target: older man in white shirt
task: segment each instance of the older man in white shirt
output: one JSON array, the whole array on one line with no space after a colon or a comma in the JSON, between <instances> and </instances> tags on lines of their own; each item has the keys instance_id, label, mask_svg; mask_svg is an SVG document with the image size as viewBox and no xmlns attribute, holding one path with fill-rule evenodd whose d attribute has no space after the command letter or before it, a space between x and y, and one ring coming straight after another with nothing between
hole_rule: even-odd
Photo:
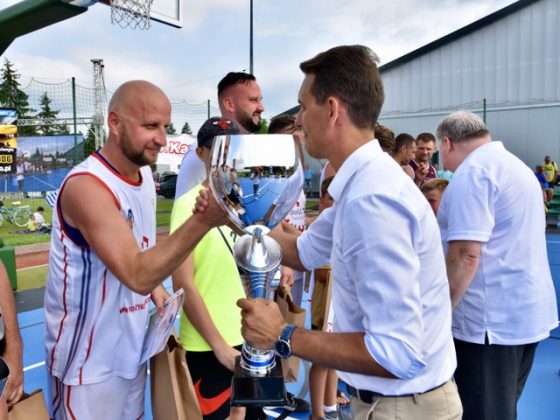
<instances>
[{"instance_id":1,"label":"older man in white shirt","mask_svg":"<svg viewBox=\"0 0 560 420\"><path fill-rule=\"evenodd\" d=\"M444 194L438 215L443 243L447 253L447 268L454 311L452 328L457 352L458 368L455 376L465 411L463 419L468 420L516 419L516 406L530 371L538 342L549 336L549 332L558 325L556 300L547 255L545 233L545 216L540 185L531 170L522 161L506 150L501 142L492 140L483 120L473 113L460 111L445 117L436 129L444 167L454 172L454 176Z\"/></svg>"},{"instance_id":2,"label":"older man in white shirt","mask_svg":"<svg viewBox=\"0 0 560 420\"><path fill-rule=\"evenodd\" d=\"M340 377L347 382L352 397L352 408L355 419L407 418L414 419L459 419L463 411L452 377L456 364L451 332L451 307L443 254L435 216L415 185L390 156L383 152L374 137L374 126L384 99L382 82L377 67L377 58L369 48L361 46L334 47L299 65L306 75L299 93L300 112L296 123L303 127L305 148L312 157L328 159L337 173L328 190L335 200L334 207L324 211L299 239L278 231L272 235L282 244L285 263L301 270L318 267L330 261L333 273L333 305L335 313L335 333L311 331L285 324L276 306L261 300L240 300L239 305L243 311L243 335L250 344L262 349L275 347L281 356L295 355L338 370Z\"/></svg>"}]
</instances>

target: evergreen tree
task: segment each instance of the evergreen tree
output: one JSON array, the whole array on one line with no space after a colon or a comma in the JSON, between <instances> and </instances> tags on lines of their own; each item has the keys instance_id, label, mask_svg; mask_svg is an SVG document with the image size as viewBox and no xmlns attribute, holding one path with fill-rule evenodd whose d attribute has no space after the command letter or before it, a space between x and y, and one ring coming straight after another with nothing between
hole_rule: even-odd
<instances>
[{"instance_id":1,"label":"evergreen tree","mask_svg":"<svg viewBox=\"0 0 560 420\"><path fill-rule=\"evenodd\" d=\"M84 155L84 159L90 155L91 153L95 151L95 131L93 125L89 125L91 126L89 127L83 143Z\"/></svg>"},{"instance_id":2,"label":"evergreen tree","mask_svg":"<svg viewBox=\"0 0 560 420\"><path fill-rule=\"evenodd\" d=\"M54 111L51 107L52 100L48 97L47 92L44 92L40 99L40 112L35 117L44 120L44 124L39 126L38 129L43 135L51 135L56 134L56 127L52 124L53 120L57 118L59 111Z\"/></svg>"},{"instance_id":3,"label":"evergreen tree","mask_svg":"<svg viewBox=\"0 0 560 420\"><path fill-rule=\"evenodd\" d=\"M5 57L4 65L0 71L1 78L0 83L0 105L3 107L16 109L19 118L25 118L29 117L31 113L35 111L29 107L28 95L20 89L20 84L18 80L20 76L13 67L13 64ZM19 127L18 132L21 135L25 135L36 134L36 129L32 126L27 126L23 127Z\"/></svg>"},{"instance_id":4,"label":"evergreen tree","mask_svg":"<svg viewBox=\"0 0 560 420\"><path fill-rule=\"evenodd\" d=\"M71 133L71 131L68 125L66 124L55 125L55 133L57 134L66 135L70 135Z\"/></svg>"},{"instance_id":5,"label":"evergreen tree","mask_svg":"<svg viewBox=\"0 0 560 420\"><path fill-rule=\"evenodd\" d=\"M173 135L171 134L176 134L176 129L174 127L173 123L169 123L171 124L167 127L166 132L168 134Z\"/></svg>"},{"instance_id":6,"label":"evergreen tree","mask_svg":"<svg viewBox=\"0 0 560 420\"><path fill-rule=\"evenodd\" d=\"M259 129L256 134L266 134L268 131L268 123L267 119L263 118L261 120L261 125Z\"/></svg>"},{"instance_id":7,"label":"evergreen tree","mask_svg":"<svg viewBox=\"0 0 560 420\"><path fill-rule=\"evenodd\" d=\"M186 121L183 126L181 130L181 134L187 134L192 135L192 131L188 122L189 121Z\"/></svg>"}]
</instances>

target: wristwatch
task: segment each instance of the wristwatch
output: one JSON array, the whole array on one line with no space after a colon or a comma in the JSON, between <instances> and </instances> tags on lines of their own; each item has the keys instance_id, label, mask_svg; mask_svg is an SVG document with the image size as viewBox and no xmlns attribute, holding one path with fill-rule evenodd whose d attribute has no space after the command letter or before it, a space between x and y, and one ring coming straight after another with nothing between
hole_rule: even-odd
<instances>
[{"instance_id":1,"label":"wristwatch","mask_svg":"<svg viewBox=\"0 0 560 420\"><path fill-rule=\"evenodd\" d=\"M284 328L275 346L275 350L277 355L283 358L289 358L292 354L291 344L290 343L292 334L296 327L294 324L287 324Z\"/></svg>"}]
</instances>

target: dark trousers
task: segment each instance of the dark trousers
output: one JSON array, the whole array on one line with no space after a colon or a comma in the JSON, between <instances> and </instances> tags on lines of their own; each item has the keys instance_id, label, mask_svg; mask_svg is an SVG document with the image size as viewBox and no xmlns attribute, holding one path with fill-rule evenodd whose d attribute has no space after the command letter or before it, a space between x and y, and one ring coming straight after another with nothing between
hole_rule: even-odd
<instances>
[{"instance_id":1,"label":"dark trousers","mask_svg":"<svg viewBox=\"0 0 560 420\"><path fill-rule=\"evenodd\" d=\"M455 375L455 379L464 410L463 420L515 420L517 416L517 405L533 363L537 343L509 346L502 345L476 344L455 339L458 365Z\"/></svg>"}]
</instances>

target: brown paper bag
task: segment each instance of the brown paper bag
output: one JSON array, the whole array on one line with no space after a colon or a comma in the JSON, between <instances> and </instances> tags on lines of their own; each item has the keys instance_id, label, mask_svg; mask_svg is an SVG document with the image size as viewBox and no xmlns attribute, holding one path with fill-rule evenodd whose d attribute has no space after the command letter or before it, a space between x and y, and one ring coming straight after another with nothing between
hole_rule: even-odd
<instances>
[{"instance_id":1,"label":"brown paper bag","mask_svg":"<svg viewBox=\"0 0 560 420\"><path fill-rule=\"evenodd\" d=\"M9 408L8 415L8 420L48 420L49 418L48 412L42 390L38 389L30 394L24 394L20 400L13 406Z\"/></svg>"},{"instance_id":2,"label":"brown paper bag","mask_svg":"<svg viewBox=\"0 0 560 420\"><path fill-rule=\"evenodd\" d=\"M171 335L164 350L150 359L150 382L152 413L154 420L202 420L201 412L199 407L191 377L185 359L185 351L175 336Z\"/></svg>"},{"instance_id":3,"label":"brown paper bag","mask_svg":"<svg viewBox=\"0 0 560 420\"><path fill-rule=\"evenodd\" d=\"M290 290L286 287L282 287L277 290L275 299L286 322L293 324L299 327L303 327L305 322L306 314L306 310L294 304ZM297 382L300 362L300 358L292 356L290 358L282 360L284 380L288 382Z\"/></svg>"}]
</instances>

